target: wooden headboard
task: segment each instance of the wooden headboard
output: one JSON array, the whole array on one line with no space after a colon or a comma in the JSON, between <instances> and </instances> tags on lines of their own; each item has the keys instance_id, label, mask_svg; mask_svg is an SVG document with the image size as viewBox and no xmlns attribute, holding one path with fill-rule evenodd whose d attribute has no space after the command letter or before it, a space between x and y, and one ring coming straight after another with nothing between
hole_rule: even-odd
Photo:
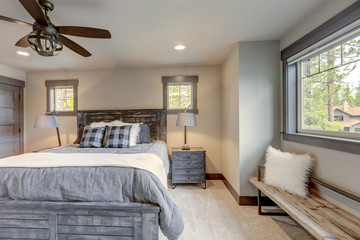
<instances>
[{"instance_id":1,"label":"wooden headboard","mask_svg":"<svg viewBox=\"0 0 360 240\"><path fill-rule=\"evenodd\" d=\"M166 110L162 109L138 109L134 110L95 110L77 111L77 117L78 139L82 133L85 126L90 124L93 122L101 122L99 121L110 122L116 120L120 120L124 122L133 123L138 123L142 122L150 127L151 135L152 140L160 140L167 141L167 117Z\"/></svg>"}]
</instances>

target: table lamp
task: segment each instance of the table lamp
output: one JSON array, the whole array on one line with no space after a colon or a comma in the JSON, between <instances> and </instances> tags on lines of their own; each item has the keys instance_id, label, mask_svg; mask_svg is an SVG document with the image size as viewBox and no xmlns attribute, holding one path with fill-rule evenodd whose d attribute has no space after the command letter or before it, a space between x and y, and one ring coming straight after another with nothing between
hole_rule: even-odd
<instances>
[{"instance_id":1,"label":"table lamp","mask_svg":"<svg viewBox=\"0 0 360 240\"><path fill-rule=\"evenodd\" d=\"M195 126L197 125L196 122L195 114L193 113L183 112L185 113L178 113L177 115L176 122L176 126L184 126L184 146L182 146L182 150L190 150L190 148L187 144L186 127L191 126Z\"/></svg>"},{"instance_id":2,"label":"table lamp","mask_svg":"<svg viewBox=\"0 0 360 240\"><path fill-rule=\"evenodd\" d=\"M55 115L39 115L38 117L37 115L34 126L36 128L56 128L58 140L59 146L61 146L61 142L59 132L58 124L57 119Z\"/></svg>"}]
</instances>

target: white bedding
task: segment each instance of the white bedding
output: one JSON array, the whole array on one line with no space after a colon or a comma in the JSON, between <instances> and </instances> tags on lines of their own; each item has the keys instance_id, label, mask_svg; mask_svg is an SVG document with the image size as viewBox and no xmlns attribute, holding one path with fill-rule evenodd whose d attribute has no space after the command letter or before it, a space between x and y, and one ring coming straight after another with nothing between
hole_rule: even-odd
<instances>
[{"instance_id":1,"label":"white bedding","mask_svg":"<svg viewBox=\"0 0 360 240\"><path fill-rule=\"evenodd\" d=\"M30 168L51 167L69 167L92 166L104 166L123 167L136 168L146 170L152 173L159 178L163 185L167 188L167 179L164 166L162 161L159 157L152 153L121 154L91 153L42 153L29 153L6 158L0 160L0 168L11 167L26 167Z\"/></svg>"}]
</instances>

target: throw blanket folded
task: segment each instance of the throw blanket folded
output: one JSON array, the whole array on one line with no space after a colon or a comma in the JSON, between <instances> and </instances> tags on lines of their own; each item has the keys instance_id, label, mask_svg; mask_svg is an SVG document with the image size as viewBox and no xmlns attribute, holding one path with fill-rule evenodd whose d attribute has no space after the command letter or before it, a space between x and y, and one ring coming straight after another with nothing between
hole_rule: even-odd
<instances>
[{"instance_id":1,"label":"throw blanket folded","mask_svg":"<svg viewBox=\"0 0 360 240\"><path fill-rule=\"evenodd\" d=\"M26 153L28 154L19 155L2 159L0 162L0 167L26 167L30 168L49 167L71 167L98 166L129 167L146 170L152 173L160 179L165 188L167 188L167 180L165 171L162 160L154 154L150 153L124 154L115 154L93 153L68 153L64 154L50 153Z\"/></svg>"}]
</instances>

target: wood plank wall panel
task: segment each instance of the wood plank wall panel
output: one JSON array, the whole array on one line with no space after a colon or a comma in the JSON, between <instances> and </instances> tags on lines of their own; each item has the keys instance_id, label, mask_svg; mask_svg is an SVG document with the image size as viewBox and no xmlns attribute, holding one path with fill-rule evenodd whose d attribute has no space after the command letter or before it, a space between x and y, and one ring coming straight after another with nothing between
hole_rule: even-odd
<instances>
[{"instance_id":1,"label":"wood plank wall panel","mask_svg":"<svg viewBox=\"0 0 360 240\"><path fill-rule=\"evenodd\" d=\"M99 122L103 121L106 122L110 122L116 120L120 120L124 122L133 123L144 123L150 127L150 132L152 140L160 140L167 141L167 120L166 110L160 109L137 109L135 110L96 110L82 111L78 111L77 116L78 133L78 137L80 137L83 131L84 126L91 124L93 122Z\"/></svg>"}]
</instances>

